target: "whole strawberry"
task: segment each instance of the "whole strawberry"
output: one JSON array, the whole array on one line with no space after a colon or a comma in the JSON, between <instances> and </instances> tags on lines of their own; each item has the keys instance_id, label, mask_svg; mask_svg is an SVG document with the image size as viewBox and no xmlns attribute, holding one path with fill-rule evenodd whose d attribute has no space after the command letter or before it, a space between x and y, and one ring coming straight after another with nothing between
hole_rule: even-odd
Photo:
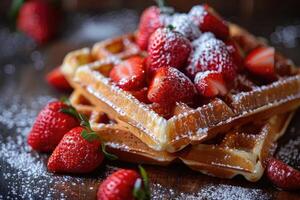
<instances>
[{"instance_id":1,"label":"whole strawberry","mask_svg":"<svg viewBox=\"0 0 300 200\"><path fill-rule=\"evenodd\" d=\"M169 27L157 29L151 36L149 40L148 53L148 58L147 62L148 66L148 70L151 74L161 67L168 67L181 68L186 62L189 55L191 51L191 44L189 40L184 36L180 33L173 30L174 27L170 26Z\"/></svg>"},{"instance_id":2,"label":"whole strawberry","mask_svg":"<svg viewBox=\"0 0 300 200\"><path fill-rule=\"evenodd\" d=\"M18 17L17 22L17 27L18 29L34 39L34 40L40 44L44 43L53 37L57 31L58 27L58 14L54 8L50 4L43 0L30 0L32 1L27 1L21 6Z\"/></svg>"},{"instance_id":3,"label":"whole strawberry","mask_svg":"<svg viewBox=\"0 0 300 200\"><path fill-rule=\"evenodd\" d=\"M189 15L194 22L199 27L202 32L210 32L214 33L217 37L223 39L227 39L229 35L229 28L226 22L217 15L212 8L207 5L201 6L203 5L197 5L199 6L194 6L189 13Z\"/></svg>"},{"instance_id":4,"label":"whole strawberry","mask_svg":"<svg viewBox=\"0 0 300 200\"><path fill-rule=\"evenodd\" d=\"M193 98L196 93L196 89L190 79L177 69L170 67L164 67L157 70L153 79L150 84L148 94L148 98L151 102L155 103L164 104L171 104L177 102L183 102L187 103L191 102Z\"/></svg>"},{"instance_id":5,"label":"whole strawberry","mask_svg":"<svg viewBox=\"0 0 300 200\"><path fill-rule=\"evenodd\" d=\"M226 81L233 81L236 76L236 66L231 55L228 50L224 42L218 39L211 37L201 41L201 35L200 38L196 40L199 41L199 44L192 44L196 47L193 53L189 56L188 67L185 69L189 77L194 78L197 73L199 72L208 71L206 70L221 72L223 75Z\"/></svg>"},{"instance_id":6,"label":"whole strawberry","mask_svg":"<svg viewBox=\"0 0 300 200\"><path fill-rule=\"evenodd\" d=\"M67 109L70 107L61 101L55 101L48 104L42 109L38 115L30 132L28 138L28 144L34 149L43 152L52 152L58 144L64 135L66 133L73 128L79 125L79 121L71 115L67 114L62 111L63 109Z\"/></svg>"},{"instance_id":7,"label":"whole strawberry","mask_svg":"<svg viewBox=\"0 0 300 200\"><path fill-rule=\"evenodd\" d=\"M55 88L61 91L68 91L72 90L72 88L68 82L65 77L62 73L60 67L56 67L56 68L49 72L46 76L46 80L48 83L49 84Z\"/></svg>"},{"instance_id":8,"label":"whole strawberry","mask_svg":"<svg viewBox=\"0 0 300 200\"><path fill-rule=\"evenodd\" d=\"M140 171L141 175L136 172L137 171L126 169L121 169L115 172L105 179L98 188L97 197L98 200L132 200L137 199L142 200L146 200L150 199L150 193L148 183L148 179L145 170L140 166Z\"/></svg>"},{"instance_id":9,"label":"whole strawberry","mask_svg":"<svg viewBox=\"0 0 300 200\"><path fill-rule=\"evenodd\" d=\"M281 161L274 158L269 158L267 161L266 174L270 181L276 186L285 190L300 190L300 171L297 170L289 166Z\"/></svg>"},{"instance_id":10,"label":"whole strawberry","mask_svg":"<svg viewBox=\"0 0 300 200\"><path fill-rule=\"evenodd\" d=\"M77 127L68 132L64 136L58 145L55 149L50 157L47 165L50 172L63 173L61 172L70 173L87 173L92 171L98 167L102 162L104 157L100 147L101 147L100 141L96 139L90 140L85 139L84 136L88 135L87 130L83 127Z\"/></svg>"},{"instance_id":11,"label":"whole strawberry","mask_svg":"<svg viewBox=\"0 0 300 200\"><path fill-rule=\"evenodd\" d=\"M146 50L148 46L148 41L152 33L158 28L163 26L162 20L161 18L160 9L156 6L152 6L143 11L138 28L137 36L136 38L136 42L142 50Z\"/></svg>"}]
</instances>

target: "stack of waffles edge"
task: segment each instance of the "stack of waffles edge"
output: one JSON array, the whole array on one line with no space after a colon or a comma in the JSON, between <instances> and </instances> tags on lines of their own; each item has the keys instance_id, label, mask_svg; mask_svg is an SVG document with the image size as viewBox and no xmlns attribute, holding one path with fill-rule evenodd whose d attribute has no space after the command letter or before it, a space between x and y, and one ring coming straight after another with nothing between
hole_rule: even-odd
<instances>
[{"instance_id":1,"label":"stack of waffles edge","mask_svg":"<svg viewBox=\"0 0 300 200\"><path fill-rule=\"evenodd\" d=\"M273 151L277 140L284 132L291 119L292 111L300 105L300 76L297 72L293 75L267 85L254 87L253 90L232 95L232 100L230 104L218 98L213 99L210 103L194 109L182 103L177 103L174 114L170 119L166 119L152 110L151 105L140 102L129 93L119 88L109 79L108 75L113 66L127 58L136 55L145 55L134 42L134 33L96 43L91 49L86 48L70 52L65 58L61 69L74 90L70 98L72 103L78 111L87 115L93 127L101 136L112 152L118 155L119 159L130 162L166 165L175 162L182 162L191 168L206 174L224 178L231 178L240 174L250 181L258 181L264 172L264 161ZM265 45L264 43L236 25L230 24L230 33L232 37L241 37L248 47L260 45Z\"/></svg>"}]
</instances>

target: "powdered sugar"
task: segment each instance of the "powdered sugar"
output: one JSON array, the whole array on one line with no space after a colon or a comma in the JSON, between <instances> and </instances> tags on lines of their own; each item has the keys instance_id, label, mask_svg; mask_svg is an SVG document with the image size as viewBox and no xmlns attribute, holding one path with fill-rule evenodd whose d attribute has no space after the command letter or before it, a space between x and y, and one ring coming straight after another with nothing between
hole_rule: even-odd
<instances>
[{"instance_id":1,"label":"powdered sugar","mask_svg":"<svg viewBox=\"0 0 300 200\"><path fill-rule=\"evenodd\" d=\"M193 40L199 37L201 33L199 29L190 18L188 15L184 14L175 14L172 19L172 23L171 23L174 27L175 28L174 30L179 32L183 34L184 36L190 40Z\"/></svg>"},{"instance_id":2,"label":"powdered sugar","mask_svg":"<svg viewBox=\"0 0 300 200\"><path fill-rule=\"evenodd\" d=\"M188 14L191 18L192 20L193 18L194 23L199 26L203 21L205 16L207 13L207 12L204 7L205 6L198 5L193 7L192 8Z\"/></svg>"}]
</instances>

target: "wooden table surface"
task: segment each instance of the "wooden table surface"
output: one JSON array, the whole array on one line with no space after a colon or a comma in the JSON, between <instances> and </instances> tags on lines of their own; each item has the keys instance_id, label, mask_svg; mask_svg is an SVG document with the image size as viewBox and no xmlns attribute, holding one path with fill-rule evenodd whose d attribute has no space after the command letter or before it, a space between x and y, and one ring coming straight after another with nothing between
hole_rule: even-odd
<instances>
[{"instance_id":1,"label":"wooden table surface","mask_svg":"<svg viewBox=\"0 0 300 200\"><path fill-rule=\"evenodd\" d=\"M0 180L0 199L95 199L97 188L102 179L119 167L136 168L134 164L115 162L107 162L97 169L95 173L83 176L65 175L55 175L47 172L46 163L49 155L36 153L27 146L26 137L37 113L48 101L63 95L50 88L44 81L44 74L61 62L65 54L69 51L90 44L95 41L134 30L137 17L135 13L130 11L126 11L119 13L102 15L91 20L85 16L72 17L68 31L59 39L42 48L36 49L30 44L14 54L1 54L1 50L12 47L0 47ZM152 195L153 199L276 199L300 199L300 194L282 191L275 188L264 177L258 182L254 183L248 182L241 177L237 177L231 180L215 178L200 174L189 169L181 164L175 164L168 167L145 166L150 176ZM300 111L295 116L286 133L279 141L279 146L276 152L276 156L295 167L300 169ZM290 52L296 58L294 51L289 49L285 52Z\"/></svg>"}]
</instances>

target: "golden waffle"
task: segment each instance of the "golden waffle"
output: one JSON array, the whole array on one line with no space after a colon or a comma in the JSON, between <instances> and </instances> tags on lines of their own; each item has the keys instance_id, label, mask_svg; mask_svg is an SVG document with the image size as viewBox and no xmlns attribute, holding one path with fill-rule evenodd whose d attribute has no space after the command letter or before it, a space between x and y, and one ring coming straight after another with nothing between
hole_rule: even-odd
<instances>
[{"instance_id":1,"label":"golden waffle","mask_svg":"<svg viewBox=\"0 0 300 200\"><path fill-rule=\"evenodd\" d=\"M167 165L173 162L181 161L194 170L207 174L223 178L231 178L237 175L241 175L250 181L258 181L262 175L264 170L263 161L271 154L277 139L284 133L286 128L290 121L292 114L288 113L275 116L267 120L257 123L248 124L238 129L229 131L221 138L210 141L205 144L199 144L188 147L176 153L170 153L166 151L156 151L150 148L134 135L128 131L119 129L119 125L115 120L107 118L105 113L101 112L98 105L92 105L88 99L83 96L80 90L75 90L70 98L71 102L78 111L88 116L93 129L99 134L108 147L110 151L118 156L120 160L137 163L142 163L160 165Z\"/></svg>"},{"instance_id":2,"label":"golden waffle","mask_svg":"<svg viewBox=\"0 0 300 200\"><path fill-rule=\"evenodd\" d=\"M169 152L176 152L190 144L197 144L215 137L218 133L228 131L233 127L240 126L254 119L259 120L268 118L275 114L289 111L298 107L300 103L300 75L293 72L293 75L283 77L279 80L267 85L253 87L251 91L245 91L230 95L228 100L216 98L205 104L197 108L191 108L186 105L181 104L177 104L176 113L169 119L164 118L152 110L151 106L140 102L129 93L121 89L111 82L108 76L110 69L122 60L134 55L142 55L146 53L139 51L135 44L133 35L124 35L122 37L111 39L95 44L92 50L88 49L84 49L69 53L66 57L62 66L62 70L73 87L80 88L83 95L92 97L88 99L97 106L111 118L115 119L124 130L128 130L150 147L159 151L165 150ZM238 38L248 45L244 46L253 46L265 45L248 33L234 25L230 25L232 38ZM292 67L290 71L297 71ZM90 63L91 59L96 61Z\"/></svg>"}]
</instances>

